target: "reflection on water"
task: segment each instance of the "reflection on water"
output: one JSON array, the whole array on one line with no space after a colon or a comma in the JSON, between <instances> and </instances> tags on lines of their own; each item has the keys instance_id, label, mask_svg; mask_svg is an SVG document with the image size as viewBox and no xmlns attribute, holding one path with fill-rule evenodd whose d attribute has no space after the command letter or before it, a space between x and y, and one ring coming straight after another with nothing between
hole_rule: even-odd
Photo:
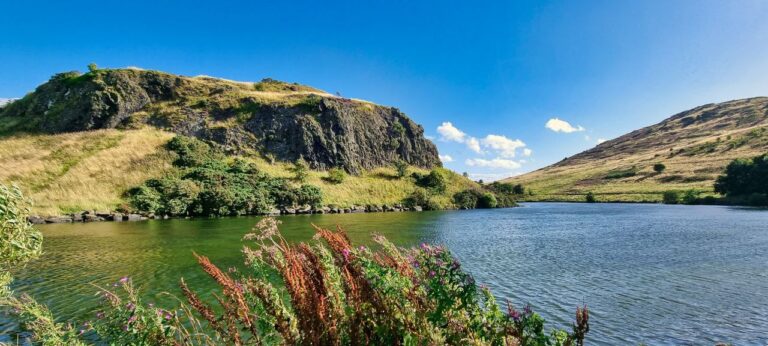
<instances>
[{"instance_id":1,"label":"reflection on water","mask_svg":"<svg viewBox=\"0 0 768 346\"><path fill-rule=\"evenodd\" d=\"M768 222L768 211L714 206L530 203L521 208L466 211L324 215L282 217L282 232L289 241L309 240L313 234L310 222L330 228L338 224L347 229L354 242L370 244L370 233L381 233L399 245L415 245L422 241L447 245L481 284L487 284L501 298L509 298L515 306L529 303L554 326L569 326L576 304L587 303L592 311L590 344L694 344L727 341L737 344L768 344ZM97 302L94 285L106 285L127 274L148 292L176 292L179 276L201 291L209 291L215 287L196 265L191 252L203 253L223 268L241 266L241 238L259 218L236 218L52 225L41 226L45 236L45 255L16 275L15 290L28 293L50 306L57 315L86 321ZM0 333L8 335L16 327L12 321L0 318ZM146 297L162 304L167 296L155 295Z\"/></svg>"}]
</instances>

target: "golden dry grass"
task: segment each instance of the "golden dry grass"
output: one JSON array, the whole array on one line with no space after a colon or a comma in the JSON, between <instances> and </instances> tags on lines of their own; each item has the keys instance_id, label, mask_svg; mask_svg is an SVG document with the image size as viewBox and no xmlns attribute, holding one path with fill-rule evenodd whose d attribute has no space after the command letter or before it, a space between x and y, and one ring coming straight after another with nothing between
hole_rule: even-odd
<instances>
[{"instance_id":1,"label":"golden dry grass","mask_svg":"<svg viewBox=\"0 0 768 346\"><path fill-rule=\"evenodd\" d=\"M16 135L0 139L0 182L18 184L34 202L33 212L41 214L57 214L87 209L112 210L122 201L121 194L128 188L140 184L150 177L159 176L171 168L169 154L161 147L174 135L150 128L130 131L106 130L50 135Z\"/></svg>"},{"instance_id":2,"label":"golden dry grass","mask_svg":"<svg viewBox=\"0 0 768 346\"><path fill-rule=\"evenodd\" d=\"M39 134L25 134L0 138L0 183L19 185L34 202L33 212L42 215L54 215L85 210L112 210L125 201L122 195L127 189L142 184L145 180L162 176L172 170L172 156L162 147L175 135L151 127L134 130L102 130L51 135ZM348 175L342 184L333 184L324 180L328 173L323 171L310 171L307 183L319 186L324 193L324 204L342 207L371 204L398 204L413 192L416 187L411 178L397 179L394 168L382 167L356 176ZM468 188L476 188L477 184L453 172L443 169L448 187L444 195L436 197L436 202L443 206L450 206L452 194ZM256 155L246 158L256 163L259 169L272 176L290 178L289 163L278 162L271 164ZM429 173L426 169L410 168L409 172Z\"/></svg>"}]
</instances>

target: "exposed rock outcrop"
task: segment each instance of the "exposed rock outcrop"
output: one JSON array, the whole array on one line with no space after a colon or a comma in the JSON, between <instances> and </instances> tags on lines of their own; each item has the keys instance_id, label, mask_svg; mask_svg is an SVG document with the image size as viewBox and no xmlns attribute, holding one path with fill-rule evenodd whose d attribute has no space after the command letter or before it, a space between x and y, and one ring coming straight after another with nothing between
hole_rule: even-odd
<instances>
[{"instance_id":1,"label":"exposed rock outcrop","mask_svg":"<svg viewBox=\"0 0 768 346\"><path fill-rule=\"evenodd\" d=\"M128 128L149 125L218 143L233 153L255 152L277 160L292 161L302 157L315 169L342 167L351 173L391 164L399 159L419 167L440 166L435 145L424 137L423 128L397 109L340 97L309 87L270 80L254 83L240 83L206 77L185 77L153 71L119 69L115 70L100 70L84 74L73 72L58 74L25 97L0 108L0 120L5 120L7 130L55 133L110 128Z\"/></svg>"}]
</instances>

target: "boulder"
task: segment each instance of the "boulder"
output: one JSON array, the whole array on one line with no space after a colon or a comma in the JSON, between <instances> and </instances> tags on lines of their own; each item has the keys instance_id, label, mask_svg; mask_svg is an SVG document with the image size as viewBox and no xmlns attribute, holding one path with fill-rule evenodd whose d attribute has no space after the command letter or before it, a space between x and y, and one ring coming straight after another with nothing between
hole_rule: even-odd
<instances>
[{"instance_id":1,"label":"boulder","mask_svg":"<svg viewBox=\"0 0 768 346\"><path fill-rule=\"evenodd\" d=\"M105 218L105 219L111 216L111 212L105 211L98 211L94 213L97 217Z\"/></svg>"},{"instance_id":2,"label":"boulder","mask_svg":"<svg viewBox=\"0 0 768 346\"><path fill-rule=\"evenodd\" d=\"M140 221L142 220L142 216L138 214L128 214L126 219L124 220L131 221Z\"/></svg>"},{"instance_id":3,"label":"boulder","mask_svg":"<svg viewBox=\"0 0 768 346\"><path fill-rule=\"evenodd\" d=\"M272 208L271 210L267 212L267 215L272 216L277 216L281 214L281 212L280 210L276 208Z\"/></svg>"},{"instance_id":4,"label":"boulder","mask_svg":"<svg viewBox=\"0 0 768 346\"><path fill-rule=\"evenodd\" d=\"M67 223L72 222L72 218L67 216L53 216L45 219L46 224L47 223Z\"/></svg>"},{"instance_id":5,"label":"boulder","mask_svg":"<svg viewBox=\"0 0 768 346\"><path fill-rule=\"evenodd\" d=\"M32 215L28 217L28 222L32 223L33 224L44 224L46 223L45 219L37 215Z\"/></svg>"},{"instance_id":6,"label":"boulder","mask_svg":"<svg viewBox=\"0 0 768 346\"><path fill-rule=\"evenodd\" d=\"M84 219L83 215L79 214L75 213L77 214L72 214L72 218L73 222L80 222L84 221Z\"/></svg>"},{"instance_id":7,"label":"boulder","mask_svg":"<svg viewBox=\"0 0 768 346\"><path fill-rule=\"evenodd\" d=\"M123 221L123 214L121 213L117 213L117 212L112 214L111 219L113 221L119 222Z\"/></svg>"},{"instance_id":8,"label":"boulder","mask_svg":"<svg viewBox=\"0 0 768 346\"><path fill-rule=\"evenodd\" d=\"M296 214L296 209L292 208L286 208L281 212L284 214Z\"/></svg>"},{"instance_id":9,"label":"boulder","mask_svg":"<svg viewBox=\"0 0 768 346\"><path fill-rule=\"evenodd\" d=\"M421 206L414 206L413 209L413 211L421 212L423 210Z\"/></svg>"}]
</instances>

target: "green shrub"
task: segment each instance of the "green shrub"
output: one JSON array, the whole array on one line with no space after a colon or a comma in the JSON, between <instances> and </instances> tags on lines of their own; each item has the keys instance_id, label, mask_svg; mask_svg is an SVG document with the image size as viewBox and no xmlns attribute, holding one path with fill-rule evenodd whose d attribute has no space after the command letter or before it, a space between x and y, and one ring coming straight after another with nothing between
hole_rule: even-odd
<instances>
[{"instance_id":1,"label":"green shrub","mask_svg":"<svg viewBox=\"0 0 768 346\"><path fill-rule=\"evenodd\" d=\"M337 168L333 168L328 171L328 176L324 179L327 181L334 184L340 184L344 181L346 177L346 173L343 169Z\"/></svg>"},{"instance_id":2,"label":"green shrub","mask_svg":"<svg viewBox=\"0 0 768 346\"><path fill-rule=\"evenodd\" d=\"M483 193L478 199L478 203L477 201L478 208L495 208L498 206L498 202L495 195L489 192L485 192L487 193Z\"/></svg>"},{"instance_id":3,"label":"green shrub","mask_svg":"<svg viewBox=\"0 0 768 346\"><path fill-rule=\"evenodd\" d=\"M412 174L418 186L429 189L432 193L440 194L446 191L447 185L445 176L437 170L432 170L429 174L425 175L421 175L417 173Z\"/></svg>"},{"instance_id":4,"label":"green shrub","mask_svg":"<svg viewBox=\"0 0 768 346\"><path fill-rule=\"evenodd\" d=\"M618 179L630 177L635 176L637 173L636 169L633 166L632 168L619 170L615 170L608 173L604 178L605 179Z\"/></svg>"},{"instance_id":5,"label":"green shrub","mask_svg":"<svg viewBox=\"0 0 768 346\"><path fill-rule=\"evenodd\" d=\"M697 204L699 201L699 196L700 192L692 189L691 190L687 190L683 195L682 199L682 203L691 205L693 204Z\"/></svg>"},{"instance_id":6,"label":"green shrub","mask_svg":"<svg viewBox=\"0 0 768 346\"><path fill-rule=\"evenodd\" d=\"M305 182L308 177L309 173L309 169L308 165L304 159L300 157L289 170L294 176L293 179L298 182L302 183Z\"/></svg>"},{"instance_id":7,"label":"green shrub","mask_svg":"<svg viewBox=\"0 0 768 346\"><path fill-rule=\"evenodd\" d=\"M658 163L653 165L653 170L657 173L662 173L666 168L666 166L662 163Z\"/></svg>"},{"instance_id":8,"label":"green shrub","mask_svg":"<svg viewBox=\"0 0 768 346\"><path fill-rule=\"evenodd\" d=\"M585 201L588 203L595 203L596 201L595 195L591 192L588 192L585 196Z\"/></svg>"},{"instance_id":9,"label":"green shrub","mask_svg":"<svg viewBox=\"0 0 768 346\"><path fill-rule=\"evenodd\" d=\"M205 143L195 139L186 137L177 137L169 142L168 148L174 151L179 158L174 162L179 171L175 174L161 179L150 179L141 186L129 190L129 199L133 207L140 211L171 215L190 215L209 216L263 214L270 213L275 207L292 207L298 205L307 205L318 207L322 205L322 194L320 188L309 185L303 185L297 188L290 185L283 179L273 178L259 171L253 163L239 159L228 161L224 155Z\"/></svg>"},{"instance_id":10,"label":"green shrub","mask_svg":"<svg viewBox=\"0 0 768 346\"><path fill-rule=\"evenodd\" d=\"M94 72L98 71L98 67L95 63L91 63L87 65L89 72Z\"/></svg>"},{"instance_id":11,"label":"green shrub","mask_svg":"<svg viewBox=\"0 0 768 346\"><path fill-rule=\"evenodd\" d=\"M478 195L479 195L476 191L472 190L464 190L453 195L453 201L457 208L462 209L473 209L477 207L478 203Z\"/></svg>"},{"instance_id":12,"label":"green shrub","mask_svg":"<svg viewBox=\"0 0 768 346\"><path fill-rule=\"evenodd\" d=\"M768 154L764 154L750 159L738 159L731 162L726 168L725 174L718 177L714 185L715 191L727 196L730 199L734 201L743 201L748 199L744 198L753 195L759 196L768 194ZM760 202L760 197L750 198L753 202L748 203L752 205Z\"/></svg>"},{"instance_id":13,"label":"green shrub","mask_svg":"<svg viewBox=\"0 0 768 346\"><path fill-rule=\"evenodd\" d=\"M664 204L677 204L679 201L679 195L677 191L664 191L662 200Z\"/></svg>"},{"instance_id":14,"label":"green shrub","mask_svg":"<svg viewBox=\"0 0 768 346\"><path fill-rule=\"evenodd\" d=\"M395 167L397 175L398 178L402 178L406 176L407 175L408 165L405 161L401 160L399 160L395 162Z\"/></svg>"}]
</instances>

